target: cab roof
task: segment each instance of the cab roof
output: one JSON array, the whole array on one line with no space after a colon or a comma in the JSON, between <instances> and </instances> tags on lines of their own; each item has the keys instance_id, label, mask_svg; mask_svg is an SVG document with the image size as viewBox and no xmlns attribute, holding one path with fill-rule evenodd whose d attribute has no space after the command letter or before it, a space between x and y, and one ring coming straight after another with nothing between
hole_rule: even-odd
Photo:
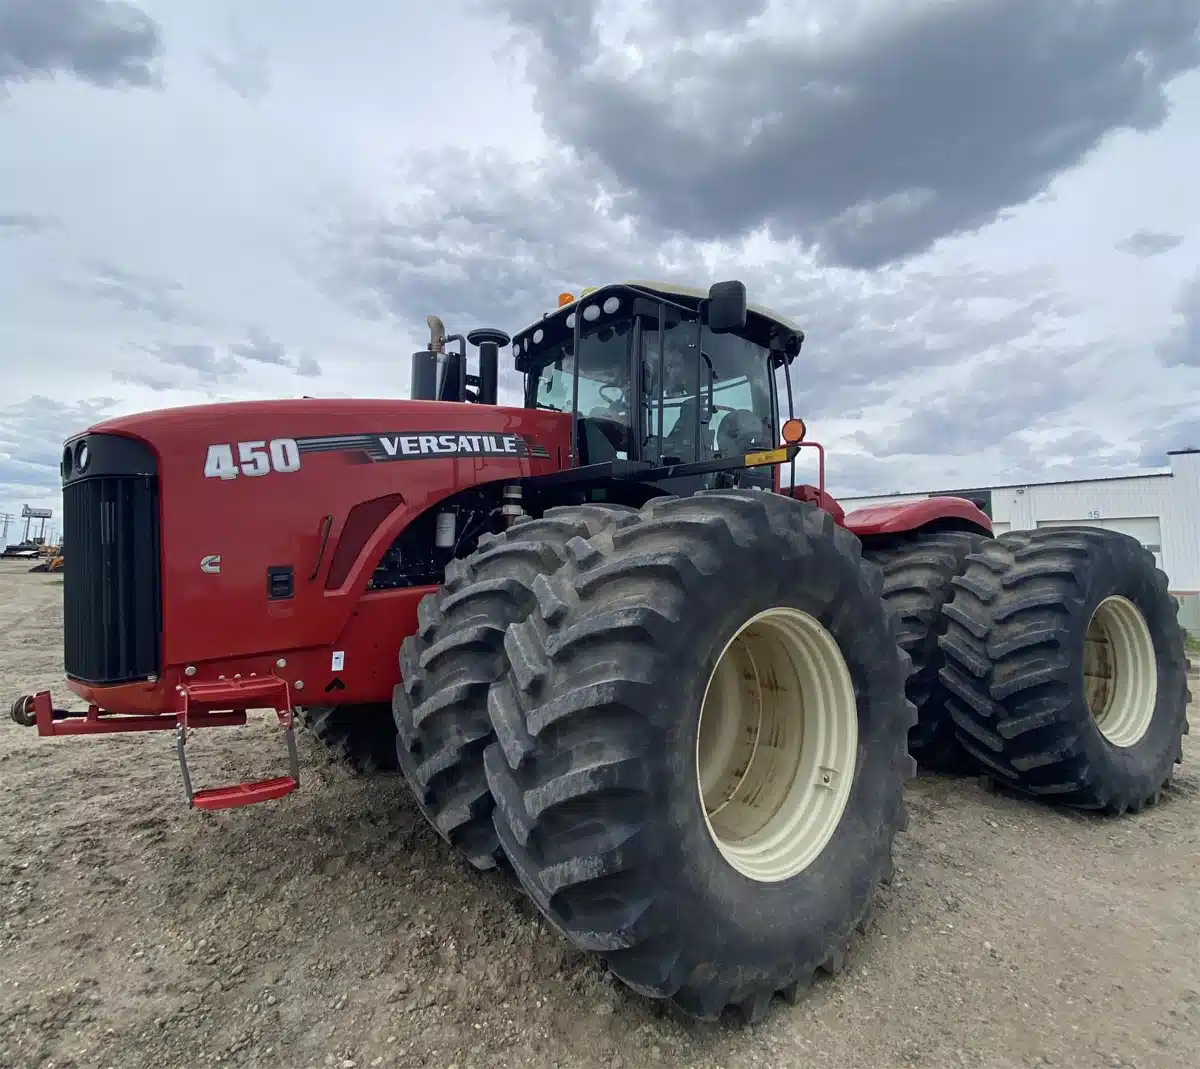
<instances>
[{"instance_id":1,"label":"cab roof","mask_svg":"<svg viewBox=\"0 0 1200 1069\"><path fill-rule=\"evenodd\" d=\"M582 300L603 290L622 286L644 290L648 293L694 307L708 297L708 290L689 286L681 286L676 282L651 282L633 279L617 282L607 282L602 286L590 287L571 301L546 314L516 333L523 334L539 325L544 320L563 312L567 312ZM746 301L746 311L753 313L801 336L805 333L790 319L761 305L756 305L754 301Z\"/></svg>"},{"instance_id":2,"label":"cab roof","mask_svg":"<svg viewBox=\"0 0 1200 1069\"><path fill-rule=\"evenodd\" d=\"M519 352L529 344L531 334L540 328L547 329L555 321L561 324L581 301L593 299L607 291L622 288L641 292L649 296L661 298L694 310L708 295L708 290L664 281L626 280L608 283L582 291L570 301L549 312L514 335L514 354L518 361L518 370L523 359ZM758 320L758 326L751 332L776 339L771 348L790 336L794 345L786 344L778 358L791 362L804 339L804 333L800 327L786 317L765 307L748 301L747 308L750 318Z\"/></svg>"},{"instance_id":3,"label":"cab roof","mask_svg":"<svg viewBox=\"0 0 1200 1069\"><path fill-rule=\"evenodd\" d=\"M685 286L675 283L656 281L631 280L615 283L619 285L640 288L667 298L682 298L684 303L693 304L708 297L708 290ZM801 328L786 317L761 305L748 301L747 306L748 311L770 320L796 333L801 333Z\"/></svg>"}]
</instances>

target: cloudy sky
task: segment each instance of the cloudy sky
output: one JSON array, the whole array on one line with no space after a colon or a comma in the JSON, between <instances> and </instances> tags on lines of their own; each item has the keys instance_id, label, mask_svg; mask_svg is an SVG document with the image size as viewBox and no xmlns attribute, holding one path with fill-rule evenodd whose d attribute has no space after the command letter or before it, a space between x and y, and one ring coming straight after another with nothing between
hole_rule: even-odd
<instances>
[{"instance_id":1,"label":"cloudy sky","mask_svg":"<svg viewBox=\"0 0 1200 1069\"><path fill-rule=\"evenodd\" d=\"M293 0L0 0L0 512L60 504L55 473L62 438L110 414L215 400L301 395L403 397L426 313L440 314L454 331L487 324L516 330L552 306L557 292L625 277L747 281L752 297L801 322L809 337L795 369L800 412L830 449L829 480L839 493L915 490L1143 470L1163 465L1165 450L1200 442L1200 0L438 0L343 0L338 6Z\"/></svg>"}]
</instances>

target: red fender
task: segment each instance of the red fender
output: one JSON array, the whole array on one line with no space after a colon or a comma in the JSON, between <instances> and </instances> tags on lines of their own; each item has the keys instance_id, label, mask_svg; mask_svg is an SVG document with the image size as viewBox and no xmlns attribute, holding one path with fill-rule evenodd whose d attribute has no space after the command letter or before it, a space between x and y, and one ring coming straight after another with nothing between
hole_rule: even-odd
<instances>
[{"instance_id":1,"label":"red fender","mask_svg":"<svg viewBox=\"0 0 1200 1069\"><path fill-rule=\"evenodd\" d=\"M937 521L955 521L951 526L962 528L978 528L982 533L993 534L991 520L979 507L967 499L947 496L926 498L913 501L874 505L854 510L845 517L845 526L861 538L909 532Z\"/></svg>"},{"instance_id":2,"label":"red fender","mask_svg":"<svg viewBox=\"0 0 1200 1069\"><path fill-rule=\"evenodd\" d=\"M835 498L827 492L809 484L801 484L789 487L781 487L779 492L794 499L818 506L831 514L838 525L846 527L845 511Z\"/></svg>"}]
</instances>

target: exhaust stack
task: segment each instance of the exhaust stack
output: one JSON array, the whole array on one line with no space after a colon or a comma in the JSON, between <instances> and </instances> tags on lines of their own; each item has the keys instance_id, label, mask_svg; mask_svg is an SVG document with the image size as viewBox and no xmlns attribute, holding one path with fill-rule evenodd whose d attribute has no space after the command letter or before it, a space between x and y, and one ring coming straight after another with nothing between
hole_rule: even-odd
<instances>
[{"instance_id":1,"label":"exhaust stack","mask_svg":"<svg viewBox=\"0 0 1200 1069\"><path fill-rule=\"evenodd\" d=\"M431 331L429 349L414 353L412 357L410 396L415 400L467 402L496 405L498 394L499 348L510 343L509 334L495 328L477 328L464 337L460 335L447 336L444 324L438 317L431 315L426 318ZM479 348L479 375L468 375L466 369L466 347L468 343ZM459 342L459 352L447 351L447 344L454 341Z\"/></svg>"}]
</instances>

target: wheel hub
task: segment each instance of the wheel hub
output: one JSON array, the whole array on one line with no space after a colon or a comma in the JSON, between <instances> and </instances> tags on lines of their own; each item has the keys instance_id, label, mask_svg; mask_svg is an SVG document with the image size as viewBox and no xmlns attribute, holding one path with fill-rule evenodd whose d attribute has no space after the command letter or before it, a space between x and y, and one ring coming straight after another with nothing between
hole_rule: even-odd
<instances>
[{"instance_id":1,"label":"wheel hub","mask_svg":"<svg viewBox=\"0 0 1200 1069\"><path fill-rule=\"evenodd\" d=\"M776 882L792 878L810 865L829 842L845 810L854 776L858 733L856 698L849 670L833 637L813 616L793 608L772 608L749 619L725 647L709 679L704 696L697 739L697 778L708 830L725 860L742 875L759 882Z\"/></svg>"},{"instance_id":2,"label":"wheel hub","mask_svg":"<svg viewBox=\"0 0 1200 1069\"><path fill-rule=\"evenodd\" d=\"M1129 599L1114 595L1103 600L1093 614L1085 637L1084 670L1085 696L1098 728L1112 745L1124 748L1135 745L1146 733L1152 721L1157 701L1157 663L1150 631L1140 611Z\"/></svg>"}]
</instances>

